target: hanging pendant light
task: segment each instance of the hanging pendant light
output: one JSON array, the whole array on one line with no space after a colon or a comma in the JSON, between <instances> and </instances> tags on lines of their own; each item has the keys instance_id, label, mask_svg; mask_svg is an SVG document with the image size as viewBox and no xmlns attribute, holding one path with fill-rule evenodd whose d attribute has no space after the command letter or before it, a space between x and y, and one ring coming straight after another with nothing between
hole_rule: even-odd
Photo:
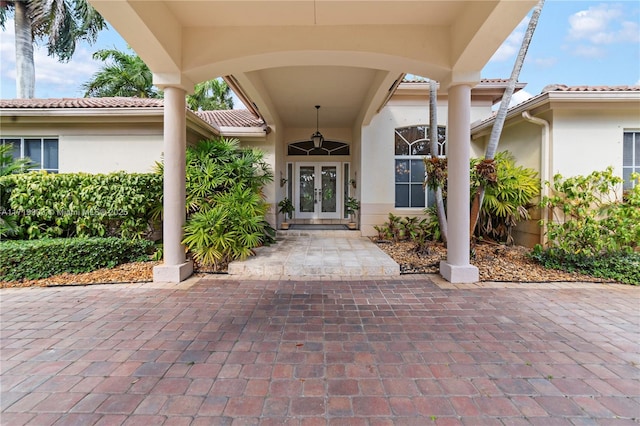
<instances>
[{"instance_id":1,"label":"hanging pendant light","mask_svg":"<svg viewBox=\"0 0 640 426\"><path fill-rule=\"evenodd\" d=\"M320 149L324 140L324 139L323 135L319 132L319 125L318 116L320 107L321 106L317 105L315 106L316 110L317 126L316 131L311 137L311 139L313 143L315 149Z\"/></svg>"}]
</instances>

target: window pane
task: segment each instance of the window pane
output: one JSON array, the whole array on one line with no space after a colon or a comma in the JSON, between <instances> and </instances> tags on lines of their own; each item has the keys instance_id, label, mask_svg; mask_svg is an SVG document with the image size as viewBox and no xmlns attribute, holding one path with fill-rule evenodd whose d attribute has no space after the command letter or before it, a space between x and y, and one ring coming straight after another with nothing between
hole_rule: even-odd
<instances>
[{"instance_id":1,"label":"window pane","mask_svg":"<svg viewBox=\"0 0 640 426\"><path fill-rule=\"evenodd\" d=\"M409 185L403 184L396 184L395 193L396 199L395 203L395 207L409 207Z\"/></svg>"},{"instance_id":2,"label":"window pane","mask_svg":"<svg viewBox=\"0 0 640 426\"><path fill-rule=\"evenodd\" d=\"M623 166L632 166L633 158L633 133L624 133L623 140Z\"/></svg>"},{"instance_id":3,"label":"window pane","mask_svg":"<svg viewBox=\"0 0 640 426\"><path fill-rule=\"evenodd\" d=\"M422 184L411 184L411 207L425 207L425 191L423 188Z\"/></svg>"},{"instance_id":4,"label":"window pane","mask_svg":"<svg viewBox=\"0 0 640 426\"><path fill-rule=\"evenodd\" d=\"M409 182L409 172L410 174L409 165L409 160L395 160L395 177L396 175L395 182Z\"/></svg>"},{"instance_id":5,"label":"window pane","mask_svg":"<svg viewBox=\"0 0 640 426\"><path fill-rule=\"evenodd\" d=\"M623 176L622 176L624 180L623 186L623 190L629 190L633 188L632 182L631 181L631 177L632 169L630 168L624 168L622 172L623 172Z\"/></svg>"},{"instance_id":6,"label":"window pane","mask_svg":"<svg viewBox=\"0 0 640 426\"><path fill-rule=\"evenodd\" d=\"M411 147L411 155L428 155L430 151L429 148L429 141L425 139L421 139L413 143Z\"/></svg>"},{"instance_id":7,"label":"window pane","mask_svg":"<svg viewBox=\"0 0 640 426\"><path fill-rule=\"evenodd\" d=\"M299 176L299 190L300 196L298 211L303 213L315 211L315 166L304 166L300 167Z\"/></svg>"},{"instance_id":8,"label":"window pane","mask_svg":"<svg viewBox=\"0 0 640 426\"><path fill-rule=\"evenodd\" d=\"M637 166L640 165L640 132L637 132L634 134L635 138L635 164L633 165Z\"/></svg>"},{"instance_id":9,"label":"window pane","mask_svg":"<svg viewBox=\"0 0 640 426\"><path fill-rule=\"evenodd\" d=\"M41 154L41 139L25 139L25 145L24 156L30 158L33 163L40 165L42 161Z\"/></svg>"},{"instance_id":10,"label":"window pane","mask_svg":"<svg viewBox=\"0 0 640 426\"><path fill-rule=\"evenodd\" d=\"M423 183L425 179L425 165L422 159L418 160L411 160L411 182Z\"/></svg>"},{"instance_id":11,"label":"window pane","mask_svg":"<svg viewBox=\"0 0 640 426\"><path fill-rule=\"evenodd\" d=\"M408 155L409 153L409 144L404 140L396 133L395 138L395 155Z\"/></svg>"},{"instance_id":12,"label":"window pane","mask_svg":"<svg viewBox=\"0 0 640 426\"><path fill-rule=\"evenodd\" d=\"M58 141L55 139L44 139L44 159L43 168L46 169L56 171L58 170Z\"/></svg>"}]
</instances>

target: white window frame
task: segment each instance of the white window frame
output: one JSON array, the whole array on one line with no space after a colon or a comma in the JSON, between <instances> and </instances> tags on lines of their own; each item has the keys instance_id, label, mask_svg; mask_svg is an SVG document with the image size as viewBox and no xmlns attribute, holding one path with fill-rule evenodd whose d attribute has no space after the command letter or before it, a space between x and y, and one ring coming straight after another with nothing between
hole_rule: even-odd
<instances>
[{"instance_id":1,"label":"white window frame","mask_svg":"<svg viewBox=\"0 0 640 426\"><path fill-rule=\"evenodd\" d=\"M26 145L25 140L40 140L40 159L31 159L37 166L32 170L43 170L52 173L59 173L59 138L56 136L36 136L32 137L6 136L1 136L0 140L3 146L7 143L14 143L15 140L19 141L20 147L20 157L21 159L25 158L25 147ZM54 168L44 168L45 150L45 141L55 141L57 145L57 155L56 162L58 167Z\"/></svg>"},{"instance_id":2,"label":"white window frame","mask_svg":"<svg viewBox=\"0 0 640 426\"><path fill-rule=\"evenodd\" d=\"M398 182L396 179L396 160L408 160L410 165L412 160L418 160L423 161L424 158L431 158L431 154L424 155L420 154L414 155L410 153L407 155L395 155L395 140L397 135L404 140L410 148L416 143L423 141L429 143L429 124L417 124L419 125L405 126L394 129L394 159L393 163L394 171L394 205L396 209L423 209L428 207L433 204L432 198L434 196L428 188L424 188L424 195L425 205L421 206L416 206L412 205L411 194L411 186L417 183L410 180L407 182ZM409 187L409 206L404 206L400 207L396 205L396 186L399 184L405 185ZM414 128L421 128L421 133L417 134L421 136L412 141L409 141L397 131L401 129ZM446 157L446 127L438 125L438 129L444 129L445 138L438 143L438 157ZM426 177L426 173L421 184L423 184ZM426 145L428 146L430 151L430 145ZM409 168L409 175L411 173Z\"/></svg>"},{"instance_id":3,"label":"white window frame","mask_svg":"<svg viewBox=\"0 0 640 426\"><path fill-rule=\"evenodd\" d=\"M631 190L636 185L635 181L630 179L630 175L634 172L640 173L640 162L635 160L640 157L640 152L637 151L640 149L640 130L625 130L623 133L623 160L622 167L623 177L625 180L623 184L623 190ZM631 135L631 146L630 159L626 154L624 147L627 135Z\"/></svg>"}]
</instances>

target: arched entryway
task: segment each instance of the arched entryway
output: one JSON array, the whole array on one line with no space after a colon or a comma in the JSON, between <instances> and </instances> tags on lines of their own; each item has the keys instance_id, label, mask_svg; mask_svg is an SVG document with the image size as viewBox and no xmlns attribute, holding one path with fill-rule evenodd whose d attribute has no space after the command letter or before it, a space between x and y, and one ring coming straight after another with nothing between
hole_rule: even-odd
<instances>
[{"instance_id":1,"label":"arched entryway","mask_svg":"<svg viewBox=\"0 0 640 426\"><path fill-rule=\"evenodd\" d=\"M449 197L449 216L450 228L448 258L440 268L445 279L456 282L477 281L477 270L469 264L469 239L468 222L470 89L480 81L480 71L503 41L535 4L537 0L451 1L343 1L321 0L261 1L89 0L153 71L155 84L165 90L165 129L164 264L156 269L156 280L179 281L190 273L181 244L184 202L185 95L193 90L194 83L223 75L250 110L264 119L268 130L266 140L273 148L276 176L287 168L286 142L308 137L315 125L314 105L322 105L324 127L337 138L352 141L351 168L361 179L357 191L363 210L376 208L375 191L363 190L376 172L367 168L367 156L380 154L367 151L366 129L407 72L427 77L440 82L440 91L448 95ZM273 206L284 196L284 188L275 183L266 192Z\"/></svg>"}]
</instances>

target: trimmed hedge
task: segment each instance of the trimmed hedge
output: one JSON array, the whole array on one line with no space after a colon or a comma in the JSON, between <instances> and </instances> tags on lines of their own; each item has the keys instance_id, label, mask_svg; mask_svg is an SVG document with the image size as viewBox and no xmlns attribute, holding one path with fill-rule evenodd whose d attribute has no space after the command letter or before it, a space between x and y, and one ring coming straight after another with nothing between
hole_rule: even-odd
<instances>
[{"instance_id":1,"label":"trimmed hedge","mask_svg":"<svg viewBox=\"0 0 640 426\"><path fill-rule=\"evenodd\" d=\"M0 198L2 202L0 213L3 217L13 217L17 227L11 237L17 239L29 239L71 237L102 237L141 238L148 237L153 229L155 219L159 217L162 205L162 176L154 173L136 173L116 172L108 174L71 173L65 174L54 174L43 172L31 172L0 177Z\"/></svg>"},{"instance_id":2,"label":"trimmed hedge","mask_svg":"<svg viewBox=\"0 0 640 426\"><path fill-rule=\"evenodd\" d=\"M131 240L109 237L107 238L68 238L13 241L6 241L0 242L0 281L9 281L44 278L65 272L70 273L82 273L106 267L110 268L120 264L135 261L149 260L148 252L153 246L153 242L145 240Z\"/></svg>"}]
</instances>

